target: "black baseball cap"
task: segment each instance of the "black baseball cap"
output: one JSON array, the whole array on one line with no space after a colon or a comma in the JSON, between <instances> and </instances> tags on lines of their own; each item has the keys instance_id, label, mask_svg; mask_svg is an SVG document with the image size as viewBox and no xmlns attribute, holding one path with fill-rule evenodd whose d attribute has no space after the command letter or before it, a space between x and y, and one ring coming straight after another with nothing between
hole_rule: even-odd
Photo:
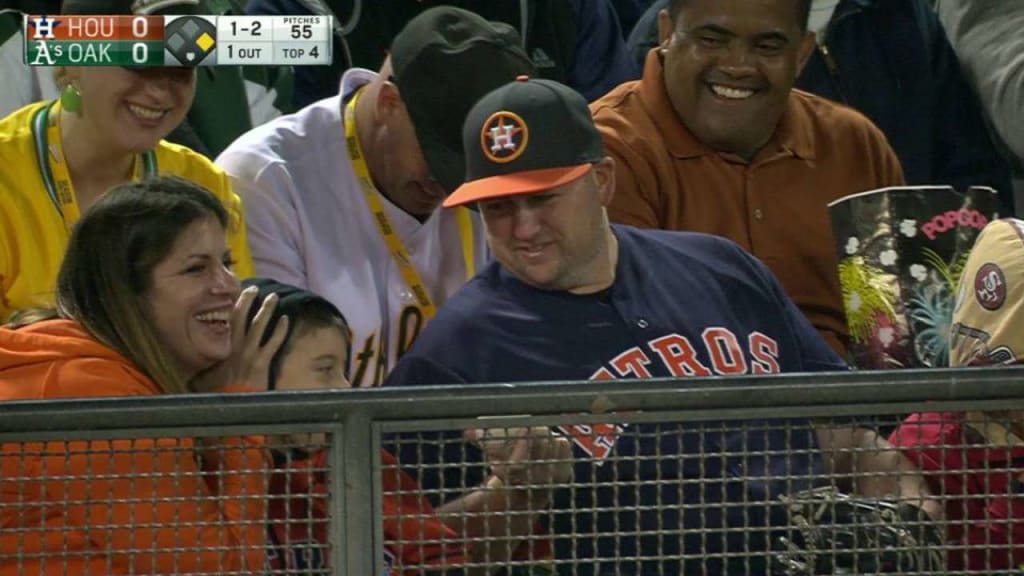
<instances>
[{"instance_id":1,"label":"black baseball cap","mask_svg":"<svg viewBox=\"0 0 1024 576\"><path fill-rule=\"evenodd\" d=\"M589 171L592 165L604 158L604 146L585 99L572 88L554 81L521 77L485 96L469 111L463 130L463 140L466 152L466 182L444 201L444 207L452 207L488 199L536 192L553 188L572 182Z\"/></svg>"},{"instance_id":2,"label":"black baseball cap","mask_svg":"<svg viewBox=\"0 0 1024 576\"><path fill-rule=\"evenodd\" d=\"M196 15L202 12L199 0L63 0L61 12L66 15Z\"/></svg>"},{"instance_id":3,"label":"black baseball cap","mask_svg":"<svg viewBox=\"0 0 1024 576\"><path fill-rule=\"evenodd\" d=\"M317 310L322 310L324 314L336 316L347 329L348 323L343 313L332 303L316 293L270 278L257 277L247 279L242 282L242 288L257 287L258 294L248 313L246 324L247 328L251 325L265 298L273 294L277 294L278 302L261 338L260 344L264 345L270 338L282 316L289 316L293 320L289 323L283 347L277 351L271 361L268 388L273 391L276 387L276 381L279 374L283 351L296 327L295 319L302 308L315 305Z\"/></svg>"},{"instance_id":4,"label":"black baseball cap","mask_svg":"<svg viewBox=\"0 0 1024 576\"><path fill-rule=\"evenodd\" d=\"M503 23L491 22L472 12L451 6L438 6L425 11L408 22L392 43L390 51L394 81L409 112L420 144L432 175L449 194L464 181L464 163L461 131L466 115L475 102L489 92L523 74L534 74L534 66L522 47L520 36L513 27Z\"/></svg>"}]
</instances>

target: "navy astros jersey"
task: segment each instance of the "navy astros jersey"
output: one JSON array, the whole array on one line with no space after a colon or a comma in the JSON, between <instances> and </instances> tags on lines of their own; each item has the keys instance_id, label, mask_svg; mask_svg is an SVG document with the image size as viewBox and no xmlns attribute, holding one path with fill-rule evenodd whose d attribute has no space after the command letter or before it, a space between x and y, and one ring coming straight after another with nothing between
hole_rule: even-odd
<instances>
[{"instance_id":1,"label":"navy astros jersey","mask_svg":"<svg viewBox=\"0 0 1024 576\"><path fill-rule=\"evenodd\" d=\"M729 240L702 234L659 231L612 226L620 245L614 285L604 292L588 296L540 290L524 284L494 262L449 300L388 377L387 386L759 374L847 369L787 297L766 267ZM791 420L593 426L594 431L561 429L574 439L574 487L556 491L551 530L560 573L578 575L631 574L765 574L765 532L745 534L718 529L779 525L780 507L768 504L780 494L810 488L808 477L823 472L811 424L803 419ZM452 432L436 445L417 433L415 443L396 445L399 462L418 477L424 490L463 490L483 480L484 466L475 466L476 477L456 464L481 461L479 453L455 441L460 432ZM415 465L434 466L450 463L447 472ZM726 553L729 559L700 556Z\"/></svg>"}]
</instances>

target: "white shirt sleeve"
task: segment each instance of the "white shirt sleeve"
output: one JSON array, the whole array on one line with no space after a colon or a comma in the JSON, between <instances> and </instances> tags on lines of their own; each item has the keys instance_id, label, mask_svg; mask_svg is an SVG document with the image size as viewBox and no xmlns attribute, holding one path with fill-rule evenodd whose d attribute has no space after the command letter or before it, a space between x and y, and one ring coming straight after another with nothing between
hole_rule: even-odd
<instances>
[{"instance_id":1,"label":"white shirt sleeve","mask_svg":"<svg viewBox=\"0 0 1024 576\"><path fill-rule=\"evenodd\" d=\"M0 119L18 109L31 104L35 101L56 97L57 91L52 68L31 67L25 64L25 56L22 52L24 47L25 37L19 32L9 38L0 47Z\"/></svg>"}]
</instances>

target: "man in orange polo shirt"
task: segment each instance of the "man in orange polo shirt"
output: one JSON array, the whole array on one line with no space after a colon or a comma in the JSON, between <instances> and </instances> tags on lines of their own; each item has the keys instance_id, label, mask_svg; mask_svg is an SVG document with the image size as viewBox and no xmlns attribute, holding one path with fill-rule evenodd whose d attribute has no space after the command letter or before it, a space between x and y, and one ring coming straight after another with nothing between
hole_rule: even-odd
<instances>
[{"instance_id":1,"label":"man in orange polo shirt","mask_svg":"<svg viewBox=\"0 0 1024 576\"><path fill-rule=\"evenodd\" d=\"M659 15L659 45L648 54L642 80L623 84L590 106L610 156L616 160L616 193L608 212L613 221L642 227L705 232L731 238L764 262L777 275L787 292L833 349L847 358L848 331L842 306L835 250L827 204L846 195L905 182L899 162L882 133L860 113L791 87L814 47L814 36L806 31L811 0L673 0Z\"/></svg>"}]
</instances>

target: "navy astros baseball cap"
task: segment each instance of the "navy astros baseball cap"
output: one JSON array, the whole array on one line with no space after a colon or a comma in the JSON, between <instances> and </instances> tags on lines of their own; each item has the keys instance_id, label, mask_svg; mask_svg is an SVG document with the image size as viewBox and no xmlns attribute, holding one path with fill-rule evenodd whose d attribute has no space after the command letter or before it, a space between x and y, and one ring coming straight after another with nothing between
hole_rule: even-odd
<instances>
[{"instance_id":1,"label":"navy astros baseball cap","mask_svg":"<svg viewBox=\"0 0 1024 576\"><path fill-rule=\"evenodd\" d=\"M594 123L586 100L572 88L554 81L522 77L492 92L479 101L468 114L463 130L463 140L466 151L466 182L444 201L444 207L452 207L499 197L532 193L557 187L574 181L589 171L592 165L604 157L603 141Z\"/></svg>"},{"instance_id":2,"label":"navy astros baseball cap","mask_svg":"<svg viewBox=\"0 0 1024 576\"><path fill-rule=\"evenodd\" d=\"M410 20L394 39L390 50L394 81L413 122L417 136L432 175L449 194L462 183L465 175L461 131L463 122L472 105L487 93L523 74L534 74L534 66L522 47L522 39L513 27L503 23L491 22L474 13L451 6L439 6L427 10Z\"/></svg>"}]
</instances>

